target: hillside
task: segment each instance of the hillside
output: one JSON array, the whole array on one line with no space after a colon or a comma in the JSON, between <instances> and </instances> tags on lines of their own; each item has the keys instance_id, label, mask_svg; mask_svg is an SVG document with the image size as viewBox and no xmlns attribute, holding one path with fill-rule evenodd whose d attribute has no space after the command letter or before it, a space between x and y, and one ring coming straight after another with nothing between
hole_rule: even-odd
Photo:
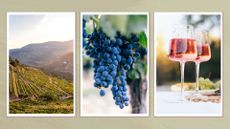
<instances>
[{"instance_id":1,"label":"hillside","mask_svg":"<svg viewBox=\"0 0 230 129\"><path fill-rule=\"evenodd\" d=\"M18 49L11 49L9 53L11 58L13 59L17 59L23 64L39 68L46 70L51 73L69 80L72 80L73 76L73 40L68 40L70 41L62 41L64 42L58 41L51 41L43 43L30 44Z\"/></svg>"},{"instance_id":2,"label":"hillside","mask_svg":"<svg viewBox=\"0 0 230 129\"><path fill-rule=\"evenodd\" d=\"M40 113L44 113L48 111L50 113L58 112L59 113L63 112L65 113L69 113L73 112L73 83L63 79L48 75L39 69L24 65L19 63L19 61L15 60L10 60L9 69L9 82L10 104L10 112L13 113L20 113L18 112L27 113L33 113L35 112Z\"/></svg>"},{"instance_id":3,"label":"hillside","mask_svg":"<svg viewBox=\"0 0 230 129\"><path fill-rule=\"evenodd\" d=\"M44 70L51 74L60 76L61 77L69 80L73 80L73 52L69 52L71 53L68 53L62 56L56 58L51 61L42 67L43 69Z\"/></svg>"}]
</instances>

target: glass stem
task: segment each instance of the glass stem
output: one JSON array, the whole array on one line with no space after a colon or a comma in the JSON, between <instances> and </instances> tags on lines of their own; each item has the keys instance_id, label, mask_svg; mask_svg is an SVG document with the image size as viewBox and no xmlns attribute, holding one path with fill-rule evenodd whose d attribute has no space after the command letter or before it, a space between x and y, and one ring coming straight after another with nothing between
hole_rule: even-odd
<instances>
[{"instance_id":1,"label":"glass stem","mask_svg":"<svg viewBox=\"0 0 230 129\"><path fill-rule=\"evenodd\" d=\"M185 62L180 62L181 74L181 97L183 101L184 98L184 72Z\"/></svg>"},{"instance_id":2,"label":"glass stem","mask_svg":"<svg viewBox=\"0 0 230 129\"><path fill-rule=\"evenodd\" d=\"M199 92L199 87L200 89L199 84L199 71L200 63L197 63L196 61L196 89L195 90L197 95Z\"/></svg>"}]
</instances>

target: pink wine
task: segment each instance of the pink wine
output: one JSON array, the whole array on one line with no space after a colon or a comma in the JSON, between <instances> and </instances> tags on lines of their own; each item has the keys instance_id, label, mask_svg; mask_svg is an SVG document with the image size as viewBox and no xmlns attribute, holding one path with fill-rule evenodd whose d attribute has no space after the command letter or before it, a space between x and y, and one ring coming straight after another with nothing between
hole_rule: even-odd
<instances>
[{"instance_id":1,"label":"pink wine","mask_svg":"<svg viewBox=\"0 0 230 129\"><path fill-rule=\"evenodd\" d=\"M196 59L196 63L197 61L198 63L208 61L211 57L211 53L209 44L200 44L202 45L197 45L197 53L198 55Z\"/></svg>"},{"instance_id":2,"label":"pink wine","mask_svg":"<svg viewBox=\"0 0 230 129\"><path fill-rule=\"evenodd\" d=\"M171 39L170 49L169 58L170 60L177 61L193 61L195 60L197 56L196 43L194 39L178 38L173 38L175 39Z\"/></svg>"}]
</instances>

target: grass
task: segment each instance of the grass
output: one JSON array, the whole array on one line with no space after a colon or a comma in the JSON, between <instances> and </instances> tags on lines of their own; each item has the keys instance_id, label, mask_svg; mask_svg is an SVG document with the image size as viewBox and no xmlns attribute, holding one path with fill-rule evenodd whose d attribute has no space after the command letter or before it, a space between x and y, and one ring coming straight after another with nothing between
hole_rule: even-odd
<instances>
[{"instance_id":1,"label":"grass","mask_svg":"<svg viewBox=\"0 0 230 129\"><path fill-rule=\"evenodd\" d=\"M15 102L10 102L10 114L31 114L37 113L42 114L40 113L51 114L72 114L73 112L73 99L62 100L52 101L43 101L28 99L26 99L21 101Z\"/></svg>"}]
</instances>

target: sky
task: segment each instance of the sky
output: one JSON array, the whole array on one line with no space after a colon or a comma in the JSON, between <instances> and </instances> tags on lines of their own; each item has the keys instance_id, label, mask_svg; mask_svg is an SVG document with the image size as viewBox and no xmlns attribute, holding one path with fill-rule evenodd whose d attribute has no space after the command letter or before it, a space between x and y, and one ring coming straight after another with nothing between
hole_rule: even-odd
<instances>
[{"instance_id":1,"label":"sky","mask_svg":"<svg viewBox=\"0 0 230 129\"><path fill-rule=\"evenodd\" d=\"M75 14L73 13L12 13L8 15L8 47L11 49L20 48L29 44L34 43L41 43L49 41L64 41L74 39L75 35Z\"/></svg>"},{"instance_id":2,"label":"sky","mask_svg":"<svg viewBox=\"0 0 230 129\"><path fill-rule=\"evenodd\" d=\"M164 45L166 53L169 49L169 45L173 30L173 27L176 25L186 25L187 22L184 19L185 14L175 13L156 13L154 18L155 20L155 24L154 28L156 36L162 36L163 39L165 44ZM220 37L220 28L216 27L211 30L208 30L211 32L209 32L211 36ZM201 29L206 29L208 25L208 23L196 29L203 30ZM196 14L195 18L199 18L199 15L201 14Z\"/></svg>"}]
</instances>

